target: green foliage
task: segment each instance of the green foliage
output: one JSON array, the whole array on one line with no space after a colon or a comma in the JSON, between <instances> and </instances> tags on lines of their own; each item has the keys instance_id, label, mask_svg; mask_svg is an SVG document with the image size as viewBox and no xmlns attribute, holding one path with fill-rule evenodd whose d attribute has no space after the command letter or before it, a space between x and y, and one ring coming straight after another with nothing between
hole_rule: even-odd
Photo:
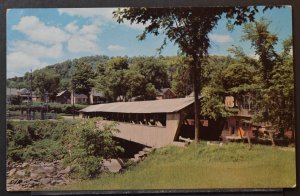
<instances>
[{"instance_id":1,"label":"green foliage","mask_svg":"<svg viewBox=\"0 0 300 196\"><path fill-rule=\"evenodd\" d=\"M49 103L48 106L48 111L51 111L57 113L69 114L73 114L73 105L71 104L65 104ZM28 107L27 105L10 105L6 108L10 111L19 111L21 110L25 111L29 108ZM46 107L42 105L44 103L40 103L36 102L30 107L34 110L40 110L44 108ZM75 113L78 113L78 111L86 107L86 105L82 105L76 104L74 105Z\"/></svg>"},{"instance_id":2,"label":"green foliage","mask_svg":"<svg viewBox=\"0 0 300 196\"><path fill-rule=\"evenodd\" d=\"M83 94L87 95L88 99L88 104L90 101L89 97L91 89L94 85L93 80L95 77L95 73L92 67L89 65L83 62L79 62L79 63L75 65L73 75L72 73L71 84L73 90L74 88L75 93Z\"/></svg>"},{"instance_id":3,"label":"green foliage","mask_svg":"<svg viewBox=\"0 0 300 196\"><path fill-rule=\"evenodd\" d=\"M119 131L115 128L115 124L103 123L97 118L92 119L80 120L39 121L29 122L8 121L7 126L7 142L8 146L7 155L8 160L19 161L38 160L45 161L62 160L73 168L73 175L82 178L93 178L100 174L101 170L101 161L104 159L115 158L118 152L122 152L124 151L113 138L113 132Z\"/></svg>"},{"instance_id":4,"label":"green foliage","mask_svg":"<svg viewBox=\"0 0 300 196\"><path fill-rule=\"evenodd\" d=\"M242 36L242 40L246 41L246 40L251 42L252 47L254 47L255 51L255 52L259 57L259 61L261 64L262 77L264 85L269 88L269 80L271 76L271 72L276 63L277 55L275 51L274 46L277 44L278 38L276 34L272 34L268 29L271 22L269 21L265 18L262 18L258 21L253 22L255 23L249 23L244 25L243 29L244 35Z\"/></svg>"},{"instance_id":5,"label":"green foliage","mask_svg":"<svg viewBox=\"0 0 300 196\"><path fill-rule=\"evenodd\" d=\"M96 87L99 91L103 92L106 97L109 101L115 101L119 100L126 101L134 97L139 97L139 99L144 100L155 99L156 94L156 90L165 87L169 87L169 83L168 76L166 68L159 59L152 57L133 57L129 63L129 59L125 57L116 57L111 59L105 64L99 64L97 67L98 75L95 81Z\"/></svg>"},{"instance_id":6,"label":"green foliage","mask_svg":"<svg viewBox=\"0 0 300 196\"><path fill-rule=\"evenodd\" d=\"M191 59L188 58L183 56L177 56L179 57L175 57L169 60L169 65L167 66L172 66L175 70L172 76L171 84L172 88L172 89L177 96L178 97L184 97L188 95L192 92L192 86L193 88L192 81L192 73L190 65L189 67Z\"/></svg>"},{"instance_id":7,"label":"green foliage","mask_svg":"<svg viewBox=\"0 0 300 196\"><path fill-rule=\"evenodd\" d=\"M201 115L215 120L221 117L227 117L233 114L233 111L226 107L224 103L224 97L220 96L220 93L217 92L215 88L208 86L206 87L204 87L202 91L202 99L200 100L202 104L201 111Z\"/></svg>"},{"instance_id":8,"label":"green foliage","mask_svg":"<svg viewBox=\"0 0 300 196\"><path fill-rule=\"evenodd\" d=\"M293 63L291 51L292 47L292 40L291 36L283 42L283 52L279 55L276 53L274 48L278 40L276 34L271 33L268 29L271 22L262 17L260 20L253 23L246 24L244 27L244 31L243 40L249 40L254 48L256 53L259 57L259 66L257 70L261 74L256 74L258 79L259 80L253 81L258 87L255 94L256 99L255 101L256 113L253 119L254 122L265 123L271 124L273 128L282 131L287 130L295 130L294 89L294 80Z\"/></svg>"},{"instance_id":9,"label":"green foliage","mask_svg":"<svg viewBox=\"0 0 300 196\"><path fill-rule=\"evenodd\" d=\"M11 159L15 161L22 161L32 159L47 160L47 161L55 159L63 156L63 149L60 142L63 136L63 132L57 122L49 121L20 122L8 121L7 124L7 129L8 159ZM54 132L60 134L55 140L51 140L52 134ZM59 129L59 133L55 130Z\"/></svg>"},{"instance_id":10,"label":"green foliage","mask_svg":"<svg viewBox=\"0 0 300 196\"><path fill-rule=\"evenodd\" d=\"M272 124L276 128L281 131L286 130L295 130L295 108L294 97L295 99L294 90L294 71L293 62L291 57L287 57L283 62L278 62L274 67L273 71L271 72L270 87L266 91L264 96L264 100L268 103L268 119Z\"/></svg>"},{"instance_id":11,"label":"green foliage","mask_svg":"<svg viewBox=\"0 0 300 196\"><path fill-rule=\"evenodd\" d=\"M62 159L66 156L67 152L66 148L63 146L61 140L57 140L57 141L50 139L43 139L35 142L31 145L26 148L26 152L23 149L22 160L31 160L29 159L44 161L50 161Z\"/></svg>"},{"instance_id":12,"label":"green foliage","mask_svg":"<svg viewBox=\"0 0 300 196\"><path fill-rule=\"evenodd\" d=\"M116 156L116 153L124 150L118 146L117 142L113 140L112 133L118 131L115 127L115 124L111 124L101 123L101 119L95 118L77 122L79 123L76 127L72 135L68 138L67 142L70 147L71 152L67 158L66 157L66 162L74 167L74 175L78 175L84 178L92 178L97 176L100 172L101 160L111 158Z\"/></svg>"},{"instance_id":13,"label":"green foliage","mask_svg":"<svg viewBox=\"0 0 300 196\"><path fill-rule=\"evenodd\" d=\"M51 100L54 100L59 87L60 79L59 75L53 71L41 70L35 70L32 75L33 79L32 84L32 88L36 90L41 97L43 101L44 99L45 101L45 94L46 92L49 93L49 96ZM29 81L30 79L26 80Z\"/></svg>"},{"instance_id":14,"label":"green foliage","mask_svg":"<svg viewBox=\"0 0 300 196\"><path fill-rule=\"evenodd\" d=\"M292 55L293 42L292 41L292 36L290 36L285 40L284 40L282 44L283 46L283 51L282 56L285 57L283 56L288 56Z\"/></svg>"},{"instance_id":15,"label":"green foliage","mask_svg":"<svg viewBox=\"0 0 300 196\"><path fill-rule=\"evenodd\" d=\"M126 93L128 88L127 81L128 79L126 73L128 69L128 59L126 58L121 57L117 57L115 58L111 58L108 62L107 60L107 65L106 67L102 65L98 65L98 70L99 72L95 82L96 86L97 89L104 93L104 94L108 100L113 101L117 101L118 98L125 100Z\"/></svg>"}]
</instances>

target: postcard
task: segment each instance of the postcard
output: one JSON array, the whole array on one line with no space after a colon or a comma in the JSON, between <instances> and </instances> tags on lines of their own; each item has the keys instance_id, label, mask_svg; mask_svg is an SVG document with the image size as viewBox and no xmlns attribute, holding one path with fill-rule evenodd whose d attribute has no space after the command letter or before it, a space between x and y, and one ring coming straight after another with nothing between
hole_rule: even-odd
<instances>
[{"instance_id":1,"label":"postcard","mask_svg":"<svg viewBox=\"0 0 300 196\"><path fill-rule=\"evenodd\" d=\"M132 7L90 8L38 8L8 9L6 14L7 50L7 83L6 87L7 151L6 185L8 191L140 190L182 190L262 188L296 188L294 70L292 28L292 6L264 6L230 7L214 7Z\"/></svg>"}]
</instances>

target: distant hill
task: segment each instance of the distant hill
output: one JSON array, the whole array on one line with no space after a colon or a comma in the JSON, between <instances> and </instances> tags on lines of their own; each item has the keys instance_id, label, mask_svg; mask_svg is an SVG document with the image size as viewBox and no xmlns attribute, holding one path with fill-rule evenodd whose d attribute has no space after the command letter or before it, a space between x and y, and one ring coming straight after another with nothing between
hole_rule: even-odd
<instances>
[{"instance_id":1,"label":"distant hill","mask_svg":"<svg viewBox=\"0 0 300 196\"><path fill-rule=\"evenodd\" d=\"M82 57L77 59L69 60L51 65L49 65L45 67L40 69L41 70L52 70L59 74L62 82L70 80L72 73L74 65L78 63L83 61L88 64L92 66L95 70L97 64L104 63L106 63L110 58L109 56L103 55L97 55L95 56L90 56ZM7 87L14 88L28 88L28 84L25 81L26 77L28 77L30 73L28 72L26 73L25 73L23 77L16 77L8 79L7 80Z\"/></svg>"}]
</instances>

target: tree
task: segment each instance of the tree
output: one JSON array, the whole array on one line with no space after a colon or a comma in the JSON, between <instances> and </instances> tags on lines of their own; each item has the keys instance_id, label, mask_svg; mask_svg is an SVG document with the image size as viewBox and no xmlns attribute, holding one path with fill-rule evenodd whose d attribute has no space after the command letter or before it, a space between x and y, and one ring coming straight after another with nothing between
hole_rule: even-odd
<instances>
[{"instance_id":1,"label":"tree","mask_svg":"<svg viewBox=\"0 0 300 196\"><path fill-rule=\"evenodd\" d=\"M132 68L125 73L126 74L128 89L126 93L126 97L129 99L135 97L142 100L144 99L144 97L146 90L144 85L141 84L145 84L145 77L137 70L133 68Z\"/></svg>"},{"instance_id":2,"label":"tree","mask_svg":"<svg viewBox=\"0 0 300 196\"><path fill-rule=\"evenodd\" d=\"M60 77L60 76L53 71L47 70L49 71L43 70L37 70L33 72L33 81L32 83L33 89L36 89L42 100L45 101L46 96L49 96L50 100L54 100L59 87ZM48 95L45 94L49 93L48 94Z\"/></svg>"},{"instance_id":3,"label":"tree","mask_svg":"<svg viewBox=\"0 0 300 196\"><path fill-rule=\"evenodd\" d=\"M145 90L141 92L141 96L142 96L144 100L148 100L155 99L156 95L156 90L163 88L169 87L170 85L168 78L167 68L162 63L162 62L157 59L153 57L142 57L133 62L133 63L130 70L134 70L144 77L144 81L143 79L140 84Z\"/></svg>"},{"instance_id":4,"label":"tree","mask_svg":"<svg viewBox=\"0 0 300 196\"><path fill-rule=\"evenodd\" d=\"M90 65L87 64L83 62L80 62L75 65L73 74L72 75L71 82L72 88L75 92L76 93L80 93L86 95L88 98L88 104L90 104L90 98L89 100L91 90L94 85L93 79L95 78L95 73Z\"/></svg>"},{"instance_id":5,"label":"tree","mask_svg":"<svg viewBox=\"0 0 300 196\"><path fill-rule=\"evenodd\" d=\"M269 26L271 22L262 17L260 20L253 23L246 24L244 27L244 31L243 40L249 40L254 48L256 53L259 57L259 64L258 71L262 73L259 78L260 87L257 91L256 108L256 112L254 116L254 121L261 123L265 123L270 124L274 128L281 131L288 130L295 131L295 121L294 98L294 78L292 54L291 52L292 46L292 38L290 37L283 42L283 51L281 54L277 54L274 48L278 40L277 36L269 31Z\"/></svg>"},{"instance_id":6,"label":"tree","mask_svg":"<svg viewBox=\"0 0 300 196\"><path fill-rule=\"evenodd\" d=\"M253 118L255 122L261 122L265 123L270 122L269 119L270 117L269 104L268 100L266 96L268 92L267 88L270 88L271 84L270 82L273 69L279 59L274 47L277 43L278 39L277 36L269 31L269 25L272 23L264 18L260 18L260 20L252 23L245 24L243 28L244 35L242 37L242 41L248 40L251 44L255 51L255 53L259 58L258 62L259 62L257 69L259 70L260 74L260 87L256 94L255 107L254 109L256 112Z\"/></svg>"},{"instance_id":7,"label":"tree","mask_svg":"<svg viewBox=\"0 0 300 196\"><path fill-rule=\"evenodd\" d=\"M256 21L252 23L245 24L243 28L244 35L242 36L242 40L248 40L250 41L252 46L255 50L255 55L256 53L259 57L259 62L261 63L262 69L262 79L264 80L264 84L267 89L270 85L269 82L271 75L272 70L276 63L278 55L275 51L274 46L277 43L278 39L276 35L277 34L274 34L270 33L268 29L271 22L266 19L262 17L259 21Z\"/></svg>"},{"instance_id":8,"label":"tree","mask_svg":"<svg viewBox=\"0 0 300 196\"><path fill-rule=\"evenodd\" d=\"M282 131L286 130L290 130L295 131L295 116L294 93L294 82L293 61L290 59L286 59L282 63L278 63L274 68L271 74L270 83L270 87L266 91L265 98L268 103L269 107L269 119L268 119L272 126L277 129Z\"/></svg>"},{"instance_id":9,"label":"tree","mask_svg":"<svg viewBox=\"0 0 300 196\"><path fill-rule=\"evenodd\" d=\"M126 57L115 57L106 62L106 64L101 63L97 65L97 73L98 75L95 81L96 85L96 88L104 93L105 97L110 101L116 101L119 99L123 100L121 101L126 101L126 95L128 88L126 73L128 69L129 64L128 63L128 58Z\"/></svg>"},{"instance_id":10,"label":"tree","mask_svg":"<svg viewBox=\"0 0 300 196\"><path fill-rule=\"evenodd\" d=\"M270 87L266 90L264 96L264 100L268 103L269 121L273 127L280 131L291 130L293 134L292 138L294 139L295 121L295 106L294 97L295 99L294 90L294 82L293 57L291 52L292 46L292 39L290 36L288 39L284 40L283 45L284 50L283 51L279 58L280 59L276 64L273 69L271 73L270 83Z\"/></svg>"},{"instance_id":11,"label":"tree","mask_svg":"<svg viewBox=\"0 0 300 196\"><path fill-rule=\"evenodd\" d=\"M141 40L145 39L147 33L151 33L157 35L162 33L166 35L166 36L160 50L162 50L168 39L178 45L182 53L191 58L192 60L190 65L193 75L193 87L195 98L195 141L198 143L200 127L199 122L200 104L198 95L201 89L199 82L199 76L201 79L201 74L202 62L208 54L208 49L210 45L210 41L208 37L208 33L211 32L224 13L227 18L236 20L230 24L239 25L249 20L253 22L255 14L259 11L255 6L253 7L213 7L205 8L201 7L185 8L137 8L119 9L113 13L119 23L124 22L124 19L128 20L132 23L142 23L146 26L142 34L138 38ZM269 8L267 6L264 10Z\"/></svg>"},{"instance_id":12,"label":"tree","mask_svg":"<svg viewBox=\"0 0 300 196\"><path fill-rule=\"evenodd\" d=\"M227 117L232 114L232 110L225 106L224 101L225 103L225 98L229 93L225 87L224 80L224 70L226 70L230 64L235 63L234 59L228 56L227 57L219 56L210 56L204 64L203 67L202 81L201 82L203 86L202 91L201 105L202 107L200 112L202 116L216 121L217 120Z\"/></svg>"},{"instance_id":13,"label":"tree","mask_svg":"<svg viewBox=\"0 0 300 196\"><path fill-rule=\"evenodd\" d=\"M231 95L233 96L236 103L240 103L242 102L243 98L246 94L250 94L251 95L258 87L258 80L257 73L254 67L250 65L239 63L234 63L236 64L231 64L224 70L223 75L223 81L224 87L226 91L226 94ZM241 106L240 104L238 105Z\"/></svg>"},{"instance_id":14,"label":"tree","mask_svg":"<svg viewBox=\"0 0 300 196\"><path fill-rule=\"evenodd\" d=\"M169 66L171 66L175 68L175 70L172 77L171 85L173 90L177 97L184 97L190 94L193 90L192 79L191 72L189 64L190 64L190 59L184 56L179 56L175 58L174 58L170 64Z\"/></svg>"}]
</instances>

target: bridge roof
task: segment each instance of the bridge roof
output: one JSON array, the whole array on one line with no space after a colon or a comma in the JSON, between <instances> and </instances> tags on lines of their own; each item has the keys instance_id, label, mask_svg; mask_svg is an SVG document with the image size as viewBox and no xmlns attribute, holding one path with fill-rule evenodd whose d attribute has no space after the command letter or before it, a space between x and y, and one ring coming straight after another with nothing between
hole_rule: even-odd
<instances>
[{"instance_id":1,"label":"bridge roof","mask_svg":"<svg viewBox=\"0 0 300 196\"><path fill-rule=\"evenodd\" d=\"M125 113L170 113L177 112L190 105L194 103L194 97L188 97L186 98L167 99L157 100L146 101L126 102L118 102L102 104L94 105L89 106L79 111L88 113L91 112L104 112Z\"/></svg>"}]
</instances>

